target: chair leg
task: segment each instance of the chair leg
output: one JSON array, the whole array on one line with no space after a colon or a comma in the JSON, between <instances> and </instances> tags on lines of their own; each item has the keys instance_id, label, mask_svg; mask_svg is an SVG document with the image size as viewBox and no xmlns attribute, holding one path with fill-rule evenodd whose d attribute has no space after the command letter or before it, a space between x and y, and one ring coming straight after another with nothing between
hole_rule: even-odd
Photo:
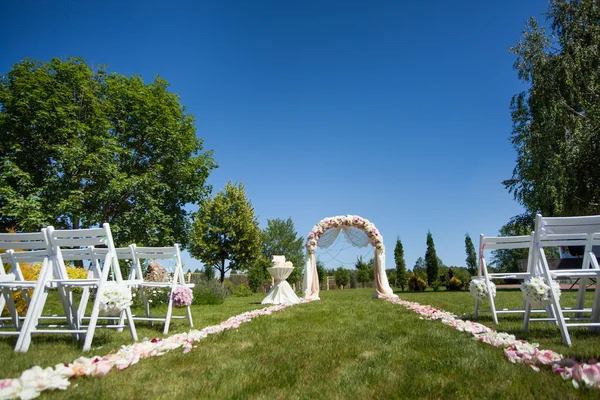
<instances>
[{"instance_id":1,"label":"chair leg","mask_svg":"<svg viewBox=\"0 0 600 400\"><path fill-rule=\"evenodd\" d=\"M522 329L525 333L528 329L529 324L530 320L531 308L531 303L525 301L525 310L523 320L523 329Z\"/></svg>"},{"instance_id":2,"label":"chair leg","mask_svg":"<svg viewBox=\"0 0 600 400\"><path fill-rule=\"evenodd\" d=\"M600 285L599 286L596 282L596 285L593 302L592 306L592 310L591 321L595 323L600 323ZM590 331L595 333L599 333L600 331L600 327L590 327Z\"/></svg>"},{"instance_id":3,"label":"chair leg","mask_svg":"<svg viewBox=\"0 0 600 400\"><path fill-rule=\"evenodd\" d=\"M129 327L130 332L133 340L136 342L138 341L138 338L136 329L131 310L130 306L125 309L125 314L128 321Z\"/></svg>"},{"instance_id":4,"label":"chair leg","mask_svg":"<svg viewBox=\"0 0 600 400\"><path fill-rule=\"evenodd\" d=\"M497 316L495 304L494 297L490 295L489 298L490 308L491 310L494 323L494 324L498 325L498 318Z\"/></svg>"},{"instance_id":5,"label":"chair leg","mask_svg":"<svg viewBox=\"0 0 600 400\"><path fill-rule=\"evenodd\" d=\"M477 320L479 316L479 310L480 300L478 299L476 299L474 314L474 319Z\"/></svg>"},{"instance_id":6,"label":"chair leg","mask_svg":"<svg viewBox=\"0 0 600 400\"><path fill-rule=\"evenodd\" d=\"M187 315L190 327L190 328L194 328L193 323L191 311L191 307L189 306L186 307L187 311Z\"/></svg>"},{"instance_id":7,"label":"chair leg","mask_svg":"<svg viewBox=\"0 0 600 400\"><path fill-rule=\"evenodd\" d=\"M165 322L163 333L164 335L168 334L170 324L172 313L172 301L173 303L172 297L173 296L169 295L169 300Z\"/></svg>"},{"instance_id":8,"label":"chair leg","mask_svg":"<svg viewBox=\"0 0 600 400\"><path fill-rule=\"evenodd\" d=\"M151 314L149 304L148 299L145 292L146 292L146 288L141 288L140 292L140 296L141 294L144 305L145 311L147 318L151 318ZM153 326L153 321L149 320L148 321L150 326Z\"/></svg>"},{"instance_id":9,"label":"chair leg","mask_svg":"<svg viewBox=\"0 0 600 400\"><path fill-rule=\"evenodd\" d=\"M583 309L585 304L585 296L588 280L587 278L581 278L581 279L579 283L579 287L576 305L577 309ZM584 315L580 312L577 313L575 313L575 317L580 318Z\"/></svg>"},{"instance_id":10,"label":"chair leg","mask_svg":"<svg viewBox=\"0 0 600 400\"><path fill-rule=\"evenodd\" d=\"M100 294L101 287L99 285L97 291L94 301L91 314L84 341L83 350L85 352L90 351L92 342L96 327L99 314Z\"/></svg>"}]
</instances>

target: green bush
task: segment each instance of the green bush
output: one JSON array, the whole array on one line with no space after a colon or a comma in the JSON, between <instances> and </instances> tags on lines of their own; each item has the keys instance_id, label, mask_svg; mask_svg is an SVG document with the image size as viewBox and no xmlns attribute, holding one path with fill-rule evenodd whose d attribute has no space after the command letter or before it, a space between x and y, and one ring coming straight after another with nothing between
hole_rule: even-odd
<instances>
[{"instance_id":1,"label":"green bush","mask_svg":"<svg viewBox=\"0 0 600 400\"><path fill-rule=\"evenodd\" d=\"M232 290L232 294L237 297L247 297L253 294L253 293L252 289L248 286L242 283L239 284L239 285Z\"/></svg>"},{"instance_id":2,"label":"green bush","mask_svg":"<svg viewBox=\"0 0 600 400\"><path fill-rule=\"evenodd\" d=\"M412 273L408 280L408 284L409 290L414 291L425 291L427 284L423 279L416 274Z\"/></svg>"},{"instance_id":3,"label":"green bush","mask_svg":"<svg viewBox=\"0 0 600 400\"><path fill-rule=\"evenodd\" d=\"M437 292L441 286L441 281L442 280L438 279L433 282L432 282L431 286L433 290Z\"/></svg>"},{"instance_id":4,"label":"green bush","mask_svg":"<svg viewBox=\"0 0 600 400\"><path fill-rule=\"evenodd\" d=\"M215 305L223 303L226 295L225 289L218 282L214 280L207 280L209 281L204 281L196 285L193 290L193 304L200 305Z\"/></svg>"},{"instance_id":5,"label":"green bush","mask_svg":"<svg viewBox=\"0 0 600 400\"><path fill-rule=\"evenodd\" d=\"M462 290L464 286L464 284L461 280L456 277L452 277L449 281L447 285L447 290L452 291Z\"/></svg>"}]
</instances>

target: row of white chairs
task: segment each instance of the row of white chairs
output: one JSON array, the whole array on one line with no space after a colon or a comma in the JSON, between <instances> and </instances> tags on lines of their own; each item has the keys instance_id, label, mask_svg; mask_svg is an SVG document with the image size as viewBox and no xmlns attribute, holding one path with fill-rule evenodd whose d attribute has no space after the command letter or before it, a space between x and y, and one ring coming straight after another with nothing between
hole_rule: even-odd
<instances>
[{"instance_id":1,"label":"row of white chairs","mask_svg":"<svg viewBox=\"0 0 600 400\"><path fill-rule=\"evenodd\" d=\"M68 334L83 342L83 351L90 351L96 328L113 328L121 331L128 326L133 341L138 340L134 321L164 322L163 333L167 335L173 315L173 300L171 294L176 285L194 286L185 283L179 246L165 247L138 247L134 244L124 248L115 248L109 224L105 223L100 228L65 230L57 230L50 226L34 233L0 233L0 250L6 251L0 255L0 289L2 293L0 300L0 311L6 305L11 316L0 319L0 336L17 336L15 352L28 352L33 334ZM111 280L131 288L150 289L165 288L170 289L166 316L152 316L145 290L140 290L145 309L145 315L133 315L130 307L125 307L118 316L111 317L100 315L100 298L107 285ZM175 265L171 280L167 282L146 282L142 272L142 262L155 259L172 260ZM50 291L57 291L64 315L44 315L47 298ZM73 279L68 277L66 265L71 260L87 264L87 277L83 279ZM40 263L41 267L36 281L25 280L20 263ZM19 316L14 296L20 292L27 304L26 316ZM129 260L130 271L128 278L123 280L119 260ZM188 319L189 326L193 327L191 311L188 305L187 316L177 316ZM93 297L91 313L87 314L89 301ZM10 273L5 271L4 264L10 265ZM81 291L81 296L74 295L74 290ZM91 290L95 290L95 297L91 295ZM103 326L99 321L107 321Z\"/></svg>"},{"instance_id":2,"label":"row of white chairs","mask_svg":"<svg viewBox=\"0 0 600 400\"><path fill-rule=\"evenodd\" d=\"M478 279L483 279L490 294L492 279L515 279L522 282L532 277L541 277L549 284L552 280L563 281L577 280L579 286L575 308L564 306L565 301L550 290L550 302L543 308L533 308L533 304L524 299L522 308L508 308L498 309L494 297L489 295L490 310L481 310L481 300L476 300L475 311L475 319L482 312L491 312L494 323L498 325L498 314L521 314L523 318L523 330L526 331L529 327L530 322L542 321L554 323L558 326L563 341L566 345L571 346L570 328L581 327L588 327L591 332L598 332L600 328L600 285L597 279L600 275L600 267L592 247L600 245L600 216L562 217L544 217L538 214L536 217L534 230L529 236L493 237L480 236ZM484 252L488 250L507 250L510 249L529 249L526 272L504 273L489 271ZM581 246L585 248L579 268L559 269L551 269L545 253L545 247ZM588 299L589 307L585 306L588 283L595 279L595 287L592 300ZM547 315L539 318L533 318L532 313L542 313ZM564 314L575 314L568 317Z\"/></svg>"}]
</instances>

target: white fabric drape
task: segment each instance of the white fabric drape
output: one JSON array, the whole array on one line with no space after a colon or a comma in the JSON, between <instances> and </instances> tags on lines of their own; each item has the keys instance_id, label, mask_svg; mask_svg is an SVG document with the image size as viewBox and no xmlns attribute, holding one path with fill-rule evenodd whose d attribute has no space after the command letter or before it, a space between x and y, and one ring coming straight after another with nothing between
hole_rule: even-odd
<instances>
[{"instance_id":1,"label":"white fabric drape","mask_svg":"<svg viewBox=\"0 0 600 400\"><path fill-rule=\"evenodd\" d=\"M341 226L336 228L332 228L324 232L320 238L317 244L319 248L327 248L331 246L335 241L339 235L340 231L342 232L349 243L356 247L362 248L368 246L370 243L368 236L366 235L364 231L358 228L350 226Z\"/></svg>"},{"instance_id":2,"label":"white fabric drape","mask_svg":"<svg viewBox=\"0 0 600 400\"><path fill-rule=\"evenodd\" d=\"M319 279L316 267L316 255L313 253L307 251L306 257L306 261L305 272L303 281L304 297L307 299L315 300L319 300Z\"/></svg>"},{"instance_id":3,"label":"white fabric drape","mask_svg":"<svg viewBox=\"0 0 600 400\"><path fill-rule=\"evenodd\" d=\"M274 279L275 283L273 287L262 302L262 304L296 304L301 302L289 284L285 279L290 275L294 268L292 267L272 267L266 269Z\"/></svg>"},{"instance_id":4,"label":"white fabric drape","mask_svg":"<svg viewBox=\"0 0 600 400\"><path fill-rule=\"evenodd\" d=\"M374 248L375 256L374 272L375 278L376 292L372 297L383 298L388 298L399 297L394 294L390 286L388 281L387 276L385 269L385 250L383 246L380 248Z\"/></svg>"}]
</instances>

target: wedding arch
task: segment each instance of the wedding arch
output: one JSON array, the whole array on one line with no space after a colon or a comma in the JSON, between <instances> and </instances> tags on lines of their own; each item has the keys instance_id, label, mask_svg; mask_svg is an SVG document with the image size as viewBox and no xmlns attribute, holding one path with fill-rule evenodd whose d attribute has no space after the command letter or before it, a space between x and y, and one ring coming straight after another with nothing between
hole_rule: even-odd
<instances>
[{"instance_id":1,"label":"wedding arch","mask_svg":"<svg viewBox=\"0 0 600 400\"><path fill-rule=\"evenodd\" d=\"M356 247L365 247L371 244L374 249L374 274L376 293L373 297L385 298L395 297L388 281L385 269L385 250L383 242L383 238L373 223L366 219L355 215L346 215L326 218L322 220L312 229L307 238L306 245L306 252L307 258L303 284L305 299L319 299L319 278L317 274L315 248L329 248L335 241L341 231L349 242Z\"/></svg>"}]
</instances>

